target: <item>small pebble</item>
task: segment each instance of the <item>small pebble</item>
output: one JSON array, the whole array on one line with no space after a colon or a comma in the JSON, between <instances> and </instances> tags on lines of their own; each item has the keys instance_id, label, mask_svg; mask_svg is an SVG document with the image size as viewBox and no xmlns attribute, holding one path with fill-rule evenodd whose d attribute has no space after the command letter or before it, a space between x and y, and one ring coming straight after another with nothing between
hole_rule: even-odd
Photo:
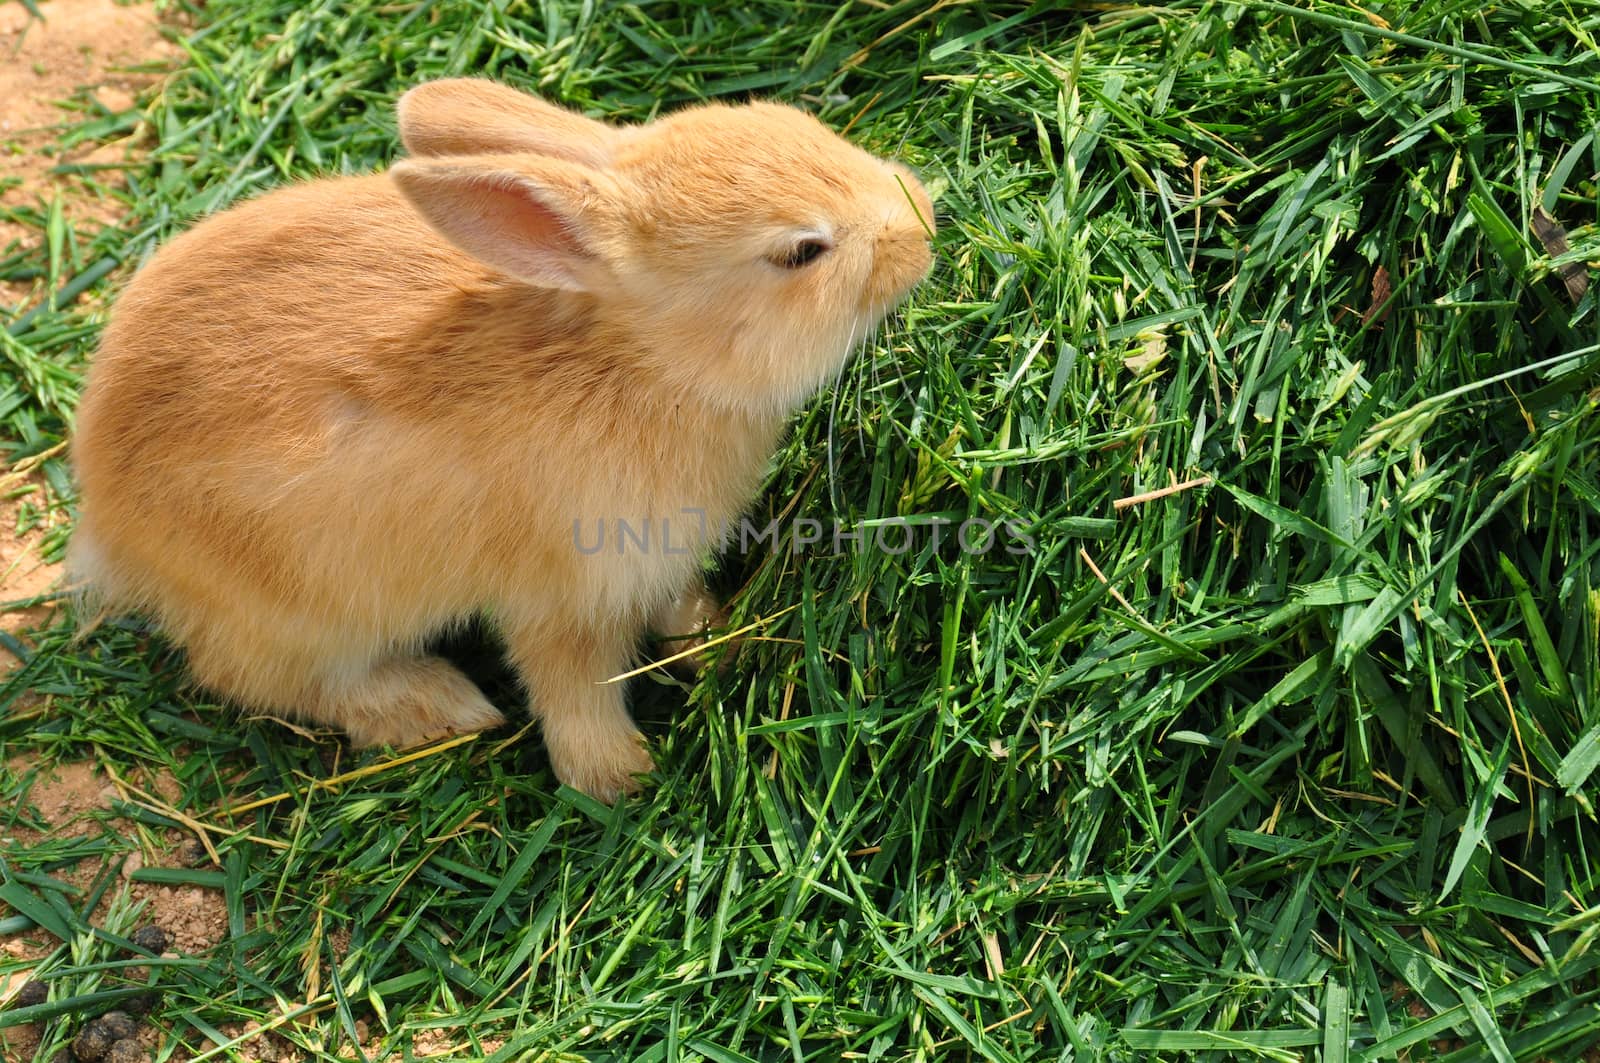
<instances>
[{"instance_id":1,"label":"small pebble","mask_svg":"<svg viewBox=\"0 0 1600 1063\"><path fill-rule=\"evenodd\" d=\"M81 1029L71 1043L71 1051L73 1056L82 1063L97 1063L102 1060L112 1045L119 1038L111 1037L98 1020L92 1020Z\"/></svg>"},{"instance_id":2,"label":"small pebble","mask_svg":"<svg viewBox=\"0 0 1600 1063\"><path fill-rule=\"evenodd\" d=\"M38 980L29 980L23 984L13 998L13 1007L26 1007L45 1003L48 997L48 988L45 982Z\"/></svg>"},{"instance_id":3,"label":"small pebble","mask_svg":"<svg viewBox=\"0 0 1600 1063\"><path fill-rule=\"evenodd\" d=\"M133 1016L144 1016L154 1009L159 1001L158 993L147 991L126 999L122 1003L123 1010Z\"/></svg>"},{"instance_id":4,"label":"small pebble","mask_svg":"<svg viewBox=\"0 0 1600 1063\"><path fill-rule=\"evenodd\" d=\"M151 953L159 956L166 950L168 943L168 936L162 928L154 924L150 924L137 928L130 937L133 944Z\"/></svg>"},{"instance_id":5,"label":"small pebble","mask_svg":"<svg viewBox=\"0 0 1600 1063\"><path fill-rule=\"evenodd\" d=\"M120 1040L112 1044L103 1059L103 1063L148 1063L148 1054L138 1041L130 1038Z\"/></svg>"},{"instance_id":6,"label":"small pebble","mask_svg":"<svg viewBox=\"0 0 1600 1063\"><path fill-rule=\"evenodd\" d=\"M105 1012L97 1021L108 1035L111 1041L117 1041L136 1037L138 1033L138 1025L131 1016L119 1010Z\"/></svg>"},{"instance_id":7,"label":"small pebble","mask_svg":"<svg viewBox=\"0 0 1600 1063\"><path fill-rule=\"evenodd\" d=\"M193 867L205 864L210 861L210 855L204 844L197 838L190 838L183 845L179 853L179 860L187 866Z\"/></svg>"}]
</instances>

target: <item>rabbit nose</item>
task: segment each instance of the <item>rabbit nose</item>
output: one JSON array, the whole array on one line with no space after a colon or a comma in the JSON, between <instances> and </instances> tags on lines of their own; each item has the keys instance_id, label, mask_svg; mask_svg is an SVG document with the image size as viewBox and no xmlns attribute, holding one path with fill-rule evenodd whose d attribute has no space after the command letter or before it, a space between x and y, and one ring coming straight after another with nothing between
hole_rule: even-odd
<instances>
[{"instance_id":1,"label":"rabbit nose","mask_svg":"<svg viewBox=\"0 0 1600 1063\"><path fill-rule=\"evenodd\" d=\"M867 285L867 297L870 303L881 306L891 305L902 297L928 273L932 263L931 244L920 222L910 217L911 212L907 209L897 220L886 225L876 242L873 273Z\"/></svg>"}]
</instances>

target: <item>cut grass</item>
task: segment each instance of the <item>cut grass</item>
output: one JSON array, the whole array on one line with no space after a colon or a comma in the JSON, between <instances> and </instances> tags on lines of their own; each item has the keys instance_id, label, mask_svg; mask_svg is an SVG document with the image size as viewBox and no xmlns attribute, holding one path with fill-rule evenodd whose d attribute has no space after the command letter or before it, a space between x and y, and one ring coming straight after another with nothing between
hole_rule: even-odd
<instances>
[{"instance_id":1,"label":"cut grass","mask_svg":"<svg viewBox=\"0 0 1600 1063\"><path fill-rule=\"evenodd\" d=\"M491 736L328 786L353 765L336 745L237 717L182 689L174 663L130 621L73 645L65 628L45 633L2 699L35 689L49 705L0 719L6 763L92 758L123 776L166 770L182 794L167 813L124 804L98 835L6 848L7 928L55 938L43 1057L121 989L126 910L92 931L88 902L52 876L70 859L152 843L177 812L211 826L218 866L152 873L223 889L232 933L214 952L152 967L168 1042L193 1052L246 1020L274 1026L315 1058L335 1058L367 1022L367 1058L402 1058L419 1033L438 1027L468 1058L785 1059L1575 1059L1600 1041L1595 801L1600 752L1600 358L1593 287L1574 301L1560 268L1595 260L1600 3L1178 3L1160 7L993 4L362 4L216 0L195 11L186 67L145 107L150 163L129 174L130 225L90 236L39 215L47 250L0 256L0 276L37 277L54 298L10 320L0 401L13 461L59 443L99 320L70 298L207 211L295 176L381 165L395 149L390 103L403 86L440 74L489 73L619 119L639 120L694 99L758 93L802 102L867 146L913 163L941 193L940 264L910 305L799 421L752 516L919 522L913 550L764 550L722 562L740 621L776 616L731 667L693 687L637 680L634 699L661 766L646 795L611 809L556 787L534 739ZM1020 522L1035 549L964 552L947 525L972 518ZM1535 236L1536 209L1566 228L1566 252ZM5 780L16 823L29 817L21 778ZM71 491L59 457L43 465L59 501Z\"/></svg>"}]
</instances>

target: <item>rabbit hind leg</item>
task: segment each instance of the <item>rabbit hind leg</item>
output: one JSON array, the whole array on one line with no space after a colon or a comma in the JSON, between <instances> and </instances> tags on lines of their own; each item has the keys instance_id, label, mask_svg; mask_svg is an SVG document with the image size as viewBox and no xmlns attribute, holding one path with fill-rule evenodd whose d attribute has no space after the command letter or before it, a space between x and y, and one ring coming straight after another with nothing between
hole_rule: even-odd
<instances>
[{"instance_id":1,"label":"rabbit hind leg","mask_svg":"<svg viewBox=\"0 0 1600 1063\"><path fill-rule=\"evenodd\" d=\"M317 644L271 645L255 639L224 638L226 628L212 627L203 634L186 639L192 676L202 685L246 706L275 711L344 730L354 745L407 747L449 735L488 729L503 723L503 717L476 685L443 658L395 652L380 655L338 648L335 639Z\"/></svg>"},{"instance_id":2,"label":"rabbit hind leg","mask_svg":"<svg viewBox=\"0 0 1600 1063\"><path fill-rule=\"evenodd\" d=\"M708 630L727 626L728 613L698 573L683 591L661 607L652 618L648 628L658 637L658 646L662 655L669 656L687 652L687 656L677 658L672 665L675 671L691 677L707 664L708 656L705 646L709 639Z\"/></svg>"}]
</instances>

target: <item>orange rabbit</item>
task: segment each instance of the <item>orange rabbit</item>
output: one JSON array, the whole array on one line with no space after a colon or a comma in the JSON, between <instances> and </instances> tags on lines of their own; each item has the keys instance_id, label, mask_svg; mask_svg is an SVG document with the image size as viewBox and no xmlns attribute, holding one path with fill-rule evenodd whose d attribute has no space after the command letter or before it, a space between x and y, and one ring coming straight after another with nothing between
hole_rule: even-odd
<instances>
[{"instance_id":1,"label":"orange rabbit","mask_svg":"<svg viewBox=\"0 0 1600 1063\"><path fill-rule=\"evenodd\" d=\"M69 559L74 578L88 582L86 608L147 610L187 652L195 678L233 701L342 727L356 743L397 745L498 724L502 716L464 675L423 648L430 636L471 615L487 615L503 633L561 781L608 800L632 788L653 763L611 677L627 669L646 630L686 633L715 612L699 564L752 497L789 414L835 374L857 342L927 273L932 205L911 173L853 147L800 110L772 104L698 106L638 127L605 125L486 80L424 83L399 101L399 127L411 156L380 175L321 179L281 189L212 217L164 246L127 286L106 327L78 414L74 451L82 508ZM576 530L622 519L640 527L671 521L674 549L586 549Z\"/></svg>"}]
</instances>

